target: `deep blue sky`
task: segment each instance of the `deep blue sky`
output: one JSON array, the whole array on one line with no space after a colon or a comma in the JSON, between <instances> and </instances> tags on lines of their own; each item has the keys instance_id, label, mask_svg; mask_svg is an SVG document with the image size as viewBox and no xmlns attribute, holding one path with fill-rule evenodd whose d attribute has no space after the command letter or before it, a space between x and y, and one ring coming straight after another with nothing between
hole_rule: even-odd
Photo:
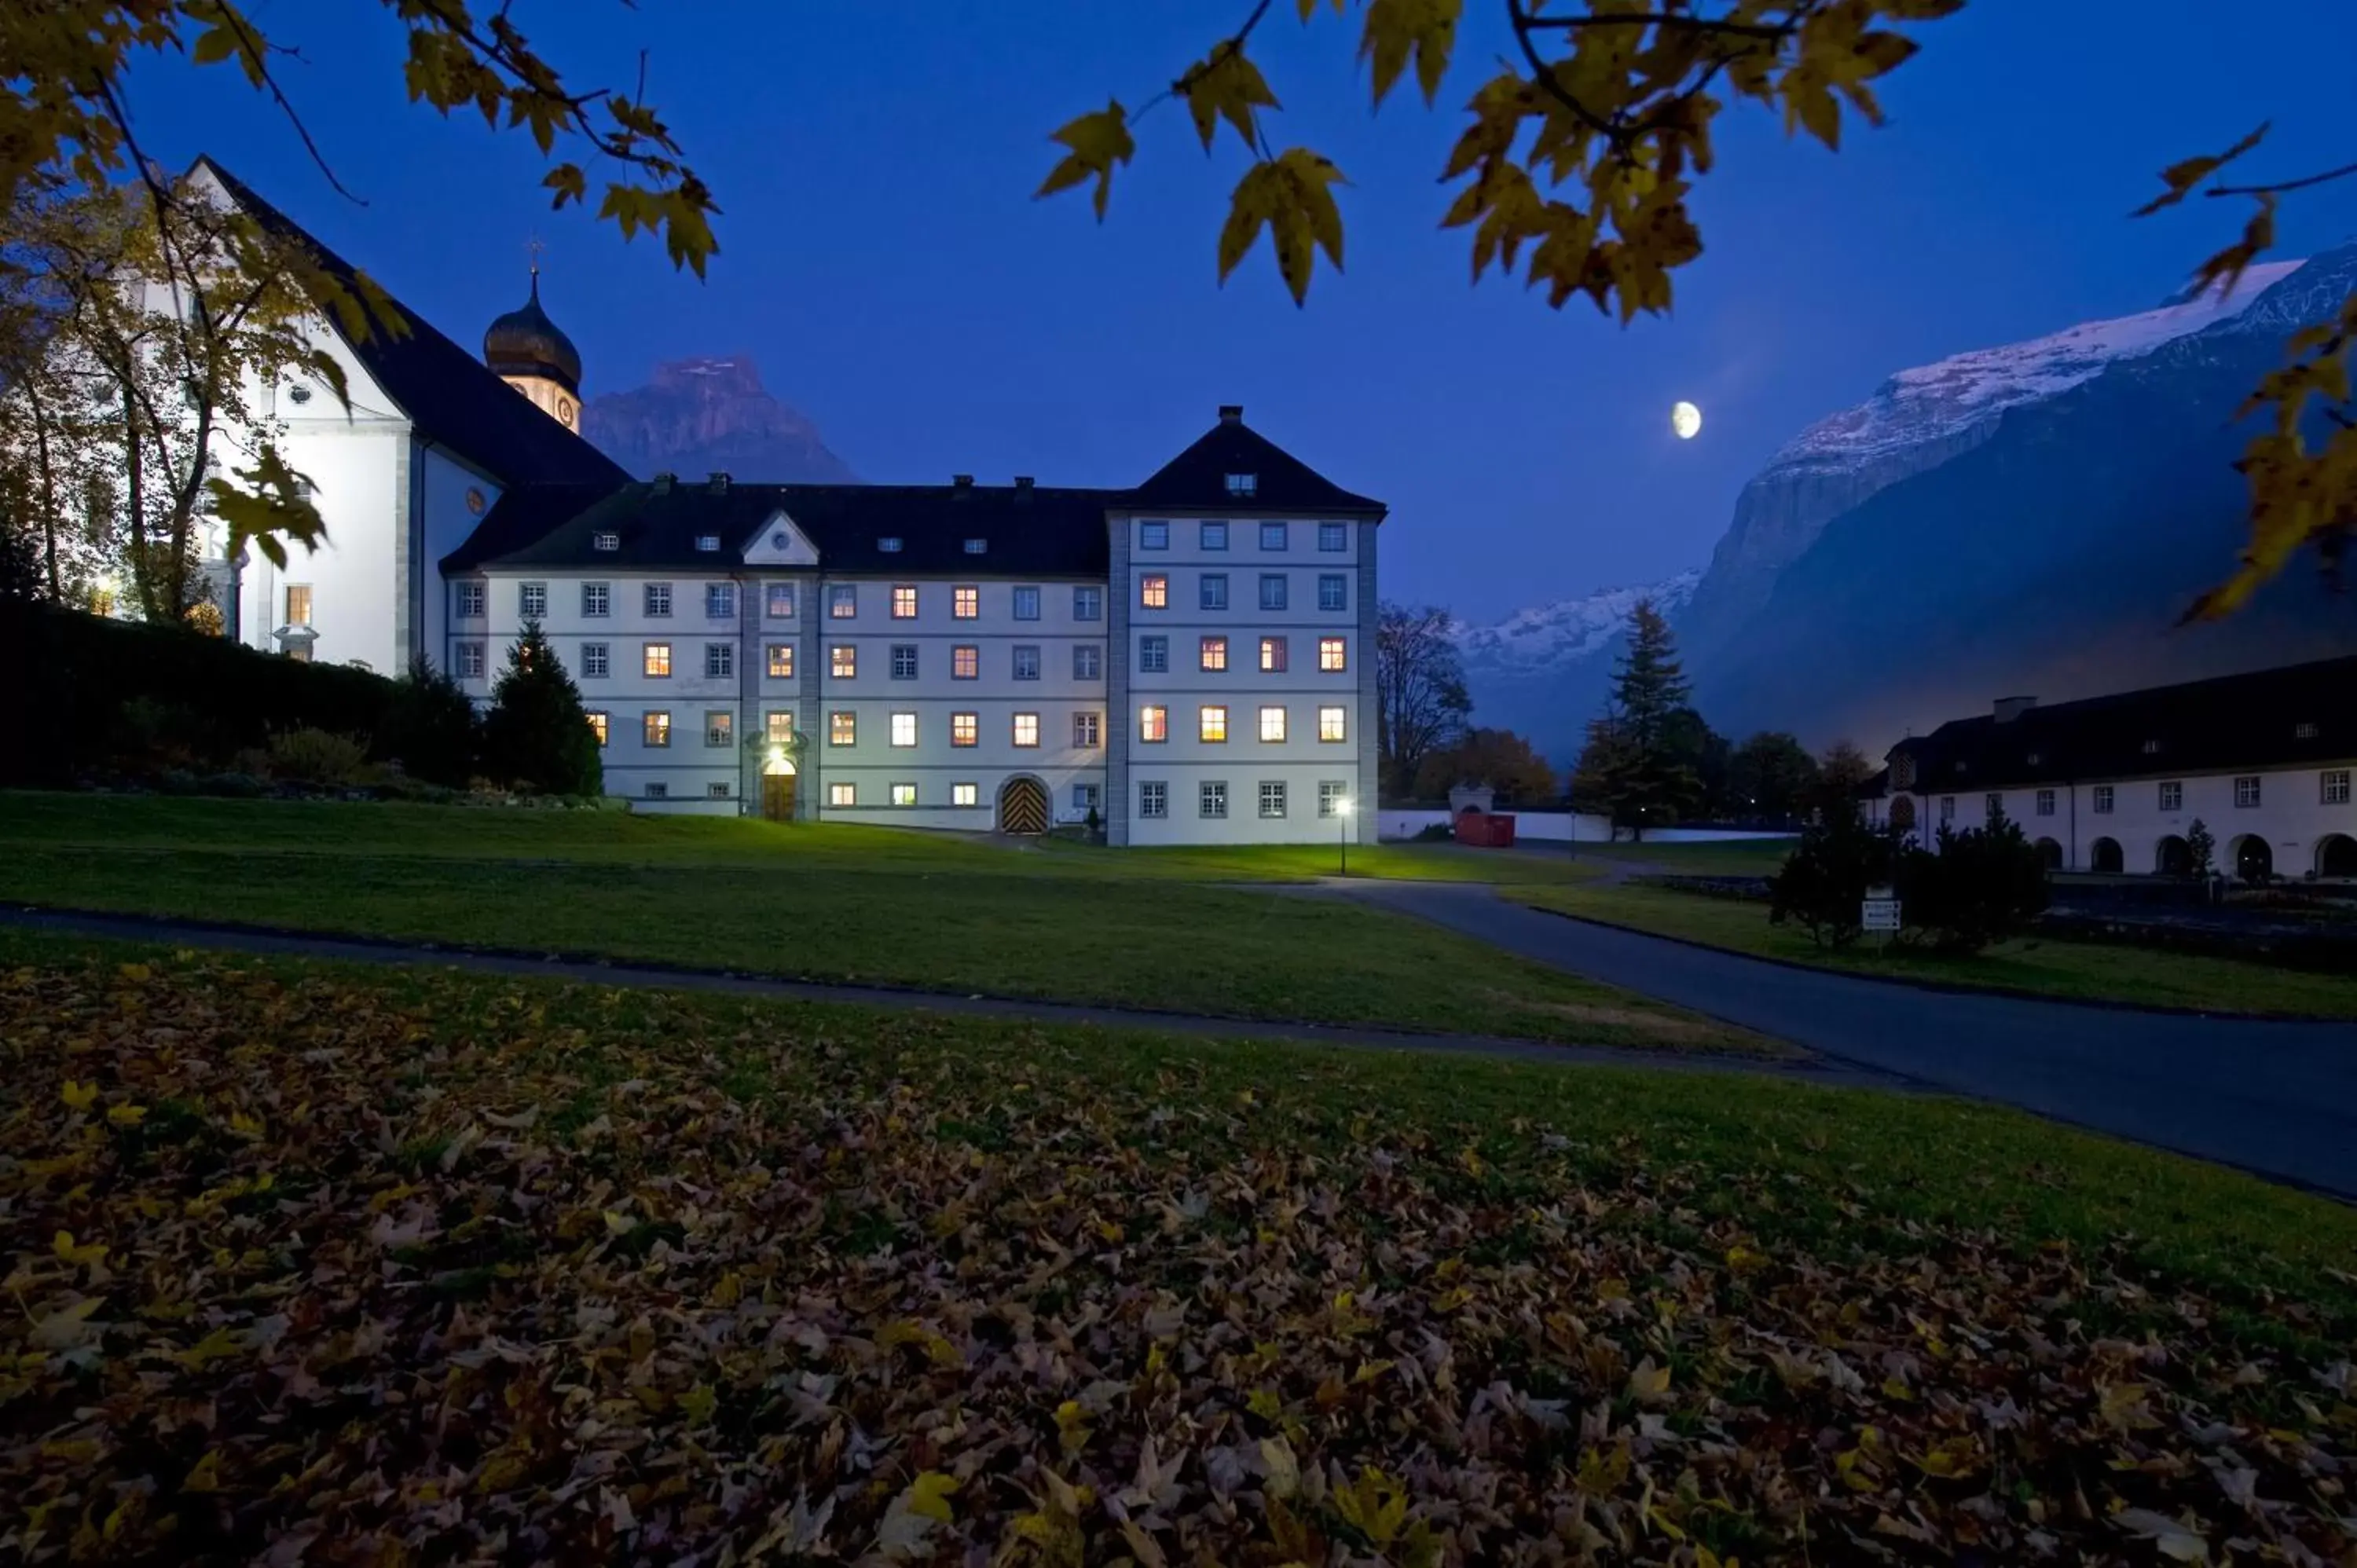
<instances>
[{"instance_id":1,"label":"deep blue sky","mask_svg":"<svg viewBox=\"0 0 2357 1568\"><path fill-rule=\"evenodd\" d=\"M2349 157L2344 109L2289 64L2357 58L2357 5L2285 0L2262 26L2227 26L2212 0L1977 0L1884 86L1890 124L1829 154L1753 110L1721 118L1721 163L1697 200L1709 253L1678 276L1675 317L1620 328L1581 302L1555 313L1512 284L1469 285L1466 235L1436 229L1448 192L1435 182L1469 96L1507 44L1492 0L1477 0L1435 112L1406 91L1371 117L1350 23L1273 11L1254 51L1286 107L1270 135L1328 152L1346 173L1347 273L1319 275L1306 310L1293 306L1263 248L1221 289L1212 248L1241 154L1225 145L1207 160L1178 105L1156 111L1100 228L1081 194L1035 203L1053 126L1115 94L1135 108L1249 8L1243 0L1034 0L997 6L714 0L522 0L515 13L577 85L630 80L640 47L651 51L650 89L726 209L709 282L673 273L655 245L545 208L530 141L408 106L400 89L398 27L366 0L262 0L262 22L304 52L285 84L358 206L333 191L272 111L225 70L144 70L133 104L153 154L178 164L210 151L463 343L523 295L526 238L547 240L544 299L583 349L588 392L636 385L663 358L744 350L866 478L938 483L953 471L1108 486L1136 481L1201 431L1222 402L1344 485L1389 500L1384 591L1485 619L1528 603L1658 577L1706 560L1743 482L1789 436L1910 363L2154 305L2241 221L2225 202L2130 223L2159 166L2276 121L2257 173L2289 174ZM2329 188L2286 212L2286 254L2357 233L2357 189ZM1702 438L1675 443L1666 412L1682 396L1706 408Z\"/></svg>"}]
</instances>

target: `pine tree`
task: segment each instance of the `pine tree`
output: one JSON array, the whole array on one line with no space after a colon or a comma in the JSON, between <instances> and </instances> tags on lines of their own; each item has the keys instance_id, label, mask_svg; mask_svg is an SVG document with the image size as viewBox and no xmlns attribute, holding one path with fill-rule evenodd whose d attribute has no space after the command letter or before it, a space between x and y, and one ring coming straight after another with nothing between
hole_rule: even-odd
<instances>
[{"instance_id":1,"label":"pine tree","mask_svg":"<svg viewBox=\"0 0 2357 1568\"><path fill-rule=\"evenodd\" d=\"M377 727L374 748L379 756L398 761L408 777L457 788L464 785L475 770L479 725L470 701L454 679L436 669L429 659L420 652L396 684Z\"/></svg>"},{"instance_id":2,"label":"pine tree","mask_svg":"<svg viewBox=\"0 0 2357 1568\"><path fill-rule=\"evenodd\" d=\"M1692 755L1691 684L1684 673L1668 625L1648 598L1634 606L1627 649L1617 662L1607 715L1594 723L1575 778L1575 800L1603 812L1641 840L1645 830L1673 825L1701 800L1702 789Z\"/></svg>"},{"instance_id":3,"label":"pine tree","mask_svg":"<svg viewBox=\"0 0 2357 1568\"><path fill-rule=\"evenodd\" d=\"M493 705L483 725L484 763L497 780L544 794L596 795L602 792L602 771L597 743L575 685L533 620L528 622L493 690Z\"/></svg>"}]
</instances>

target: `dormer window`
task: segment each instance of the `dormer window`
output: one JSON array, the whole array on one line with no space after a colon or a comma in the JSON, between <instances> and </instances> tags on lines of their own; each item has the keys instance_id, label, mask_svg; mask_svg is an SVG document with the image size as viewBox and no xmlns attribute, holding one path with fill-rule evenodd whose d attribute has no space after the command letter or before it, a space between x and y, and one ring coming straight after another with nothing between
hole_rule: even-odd
<instances>
[{"instance_id":1,"label":"dormer window","mask_svg":"<svg viewBox=\"0 0 2357 1568\"><path fill-rule=\"evenodd\" d=\"M1256 473L1230 473L1225 476L1225 492L1232 497L1252 497L1257 494Z\"/></svg>"},{"instance_id":2,"label":"dormer window","mask_svg":"<svg viewBox=\"0 0 2357 1568\"><path fill-rule=\"evenodd\" d=\"M2319 734L2319 725L2313 722L2303 722L2295 725L2295 739L2315 739Z\"/></svg>"},{"instance_id":3,"label":"dormer window","mask_svg":"<svg viewBox=\"0 0 2357 1568\"><path fill-rule=\"evenodd\" d=\"M970 555L979 555L985 553L987 548L987 541L984 538L968 538L963 541L963 552Z\"/></svg>"},{"instance_id":4,"label":"dormer window","mask_svg":"<svg viewBox=\"0 0 2357 1568\"><path fill-rule=\"evenodd\" d=\"M2027 765L2033 768L2040 766L2042 761L2042 754L2036 752L2027 754L2026 761Z\"/></svg>"},{"instance_id":5,"label":"dormer window","mask_svg":"<svg viewBox=\"0 0 2357 1568\"><path fill-rule=\"evenodd\" d=\"M877 545L880 553L899 553L903 547L903 540L898 536L885 536L877 539Z\"/></svg>"},{"instance_id":6,"label":"dormer window","mask_svg":"<svg viewBox=\"0 0 2357 1568\"><path fill-rule=\"evenodd\" d=\"M2160 749L2160 743L2156 739L2147 739L2142 743L2141 749L2142 754L2147 756L2157 755Z\"/></svg>"},{"instance_id":7,"label":"dormer window","mask_svg":"<svg viewBox=\"0 0 2357 1568\"><path fill-rule=\"evenodd\" d=\"M695 549L700 553L716 553L719 548L719 537L715 534L701 534L695 537Z\"/></svg>"},{"instance_id":8,"label":"dormer window","mask_svg":"<svg viewBox=\"0 0 2357 1568\"><path fill-rule=\"evenodd\" d=\"M619 533L611 532L600 532L593 535L593 547L597 552L610 553L618 550L619 542Z\"/></svg>"}]
</instances>

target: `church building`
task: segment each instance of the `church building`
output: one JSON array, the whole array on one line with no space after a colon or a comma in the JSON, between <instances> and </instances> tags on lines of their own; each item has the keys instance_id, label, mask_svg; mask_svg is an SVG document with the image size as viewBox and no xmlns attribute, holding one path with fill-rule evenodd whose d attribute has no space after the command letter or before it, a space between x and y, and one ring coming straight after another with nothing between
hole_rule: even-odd
<instances>
[{"instance_id":1,"label":"church building","mask_svg":"<svg viewBox=\"0 0 2357 1568\"><path fill-rule=\"evenodd\" d=\"M1249 426L1236 405L1157 471L1126 489L980 484L965 474L939 486L783 485L721 473L634 479L580 435L580 354L542 306L535 266L526 303L490 325L479 359L397 304L407 331L353 338L325 317L318 327L349 381L350 411L325 387L292 381L269 394L290 464L311 479L328 540L281 570L254 556L228 565L231 635L255 648L396 672L422 652L482 702L525 624L538 624L575 679L602 744L607 789L647 810L1020 832L1095 819L1114 844L1371 841L1374 835L1376 562L1383 504L1339 487ZM352 269L249 188L208 160L198 171L253 217L345 275Z\"/></svg>"}]
</instances>

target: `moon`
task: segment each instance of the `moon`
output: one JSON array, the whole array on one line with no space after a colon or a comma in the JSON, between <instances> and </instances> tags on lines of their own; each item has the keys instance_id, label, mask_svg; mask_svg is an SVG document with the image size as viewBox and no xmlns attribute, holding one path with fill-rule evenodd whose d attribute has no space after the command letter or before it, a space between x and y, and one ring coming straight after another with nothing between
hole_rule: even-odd
<instances>
[{"instance_id":1,"label":"moon","mask_svg":"<svg viewBox=\"0 0 2357 1568\"><path fill-rule=\"evenodd\" d=\"M1703 424L1702 412L1696 404L1689 401L1680 401L1674 404L1671 417L1672 427L1681 440L1690 440L1699 434Z\"/></svg>"}]
</instances>

